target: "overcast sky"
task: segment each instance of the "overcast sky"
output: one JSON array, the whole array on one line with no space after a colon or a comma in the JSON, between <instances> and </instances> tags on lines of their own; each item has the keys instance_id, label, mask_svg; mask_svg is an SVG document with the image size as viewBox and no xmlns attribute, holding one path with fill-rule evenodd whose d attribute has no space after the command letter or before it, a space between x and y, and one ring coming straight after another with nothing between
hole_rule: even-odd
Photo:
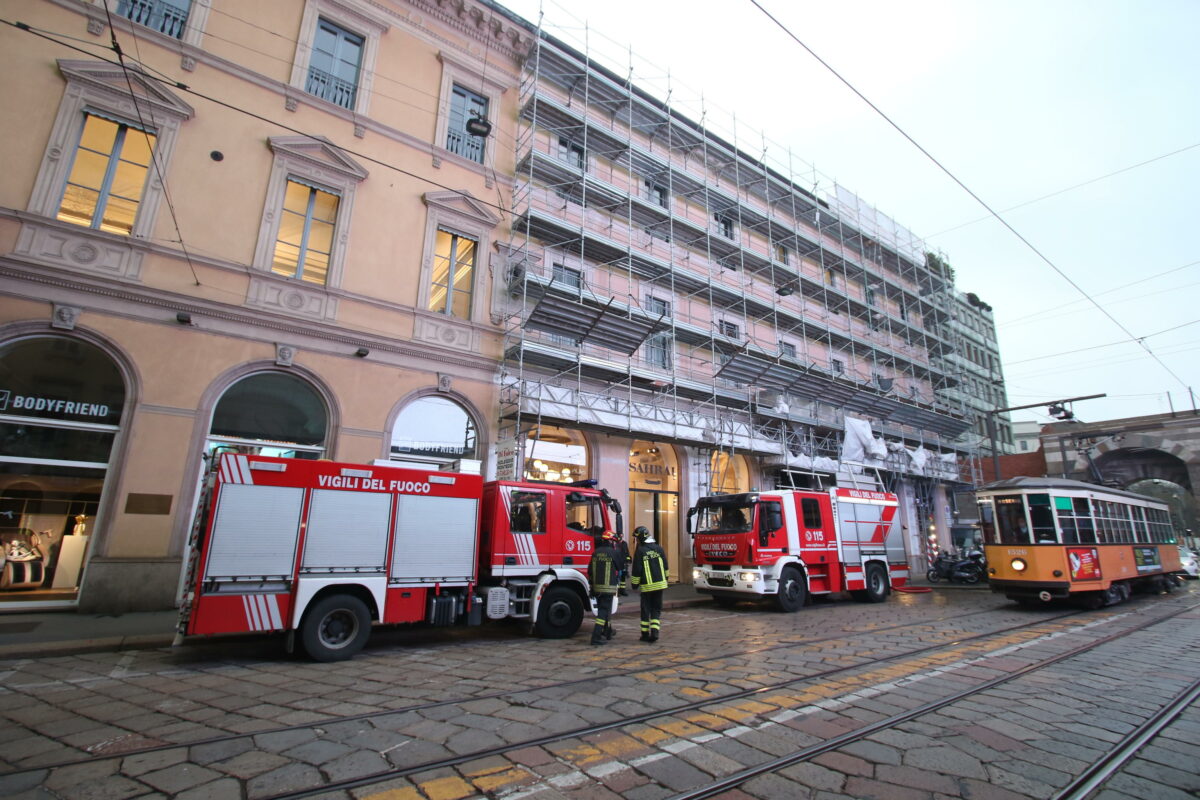
<instances>
[{"instance_id":1,"label":"overcast sky","mask_svg":"<svg viewBox=\"0 0 1200 800\"><path fill-rule=\"evenodd\" d=\"M820 191L845 186L945 254L957 274L958 289L975 292L995 309L1010 406L1106 392L1108 398L1075 404L1076 416L1089 422L1193 408L1187 387L1199 393L1200 247L1196 240L1200 175L1200 0L838 0L758 0L784 25L1010 224L1037 252L997 221L982 206L748 0L704 3L693 0L501 0L508 7L557 36L623 74L661 96L669 85L672 104L695 118L703 110L714 131L737 138L738 145L809 172ZM1014 413L1014 419L1050 420L1040 409ZM1103 306L1097 310L1055 267ZM1141 336L1165 367L1129 338Z\"/></svg>"}]
</instances>

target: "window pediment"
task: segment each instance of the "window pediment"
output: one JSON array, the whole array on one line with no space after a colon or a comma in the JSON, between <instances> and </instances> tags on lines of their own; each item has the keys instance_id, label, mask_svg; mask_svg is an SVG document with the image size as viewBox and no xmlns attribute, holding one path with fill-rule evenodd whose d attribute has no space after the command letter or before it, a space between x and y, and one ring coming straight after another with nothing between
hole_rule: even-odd
<instances>
[{"instance_id":1,"label":"window pediment","mask_svg":"<svg viewBox=\"0 0 1200 800\"><path fill-rule=\"evenodd\" d=\"M268 138L268 145L277 156L284 156L320 170L329 170L343 177L357 182L365 179L369 172L357 162L346 155L330 141L322 137L286 136Z\"/></svg>"},{"instance_id":2,"label":"window pediment","mask_svg":"<svg viewBox=\"0 0 1200 800\"><path fill-rule=\"evenodd\" d=\"M440 191L438 192L427 192L423 197L425 204L432 209L448 212L470 220L475 223L490 228L495 227L501 220L486 206L468 193L451 191Z\"/></svg>"},{"instance_id":3,"label":"window pediment","mask_svg":"<svg viewBox=\"0 0 1200 800\"><path fill-rule=\"evenodd\" d=\"M189 119L194 115L194 109L176 95L168 90L159 82L146 77L138 67L130 66L127 70L118 65L94 61L60 59L57 63L60 71L69 84L81 85L92 91L98 91L115 99L129 100L131 85L135 101L149 105L157 113L166 114L179 119Z\"/></svg>"}]
</instances>

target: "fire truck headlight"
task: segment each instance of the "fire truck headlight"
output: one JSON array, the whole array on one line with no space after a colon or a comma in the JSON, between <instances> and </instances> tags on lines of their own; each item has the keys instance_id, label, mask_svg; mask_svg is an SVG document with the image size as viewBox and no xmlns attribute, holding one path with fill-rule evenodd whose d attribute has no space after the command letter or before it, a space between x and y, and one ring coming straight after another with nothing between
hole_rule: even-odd
<instances>
[{"instance_id":1,"label":"fire truck headlight","mask_svg":"<svg viewBox=\"0 0 1200 800\"><path fill-rule=\"evenodd\" d=\"M693 568L693 581L698 582L703 579L704 574L702 570L698 568Z\"/></svg>"},{"instance_id":2,"label":"fire truck headlight","mask_svg":"<svg viewBox=\"0 0 1200 800\"><path fill-rule=\"evenodd\" d=\"M738 579L743 582L752 583L755 581L756 577L755 573L749 572L742 572L738 574Z\"/></svg>"},{"instance_id":3,"label":"fire truck headlight","mask_svg":"<svg viewBox=\"0 0 1200 800\"><path fill-rule=\"evenodd\" d=\"M1027 563L1025 560L1018 558L1014 558L1011 562L1012 569L1017 572L1024 572L1027 568Z\"/></svg>"}]
</instances>

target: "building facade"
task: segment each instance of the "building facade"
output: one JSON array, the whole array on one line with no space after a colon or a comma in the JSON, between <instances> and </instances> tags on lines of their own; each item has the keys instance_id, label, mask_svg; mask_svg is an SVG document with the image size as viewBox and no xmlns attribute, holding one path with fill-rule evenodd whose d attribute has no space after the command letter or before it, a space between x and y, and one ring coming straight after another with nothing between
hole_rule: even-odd
<instances>
[{"instance_id":1,"label":"building facade","mask_svg":"<svg viewBox=\"0 0 1200 800\"><path fill-rule=\"evenodd\" d=\"M676 580L690 581L685 512L699 495L778 485L825 485L866 465L902 497L911 558L920 561L928 529L945 523L945 487L964 480L970 409L952 390L963 380L951 357L953 277L906 232L843 190L821 195L499 6L467 0L313 0L260 4L219 1L20 0L5 12L43 34L6 26L1 32L10 156L0 207L0 539L39 548L42 578L0 588L0 609L59 607L119 611L168 607L176 603L205 454L217 448L359 462L387 459L424 468L478 462L486 475L552 480L596 479L624 502L629 527L646 523L667 546Z\"/></svg>"}]
</instances>

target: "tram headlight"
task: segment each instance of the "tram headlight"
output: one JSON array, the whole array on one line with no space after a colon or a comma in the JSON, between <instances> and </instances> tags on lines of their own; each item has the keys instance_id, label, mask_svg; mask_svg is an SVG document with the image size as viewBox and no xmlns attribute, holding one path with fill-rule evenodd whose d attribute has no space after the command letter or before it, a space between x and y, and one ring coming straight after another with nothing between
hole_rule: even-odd
<instances>
[{"instance_id":1,"label":"tram headlight","mask_svg":"<svg viewBox=\"0 0 1200 800\"><path fill-rule=\"evenodd\" d=\"M1011 562L1012 569L1017 572L1024 572L1027 568L1027 563L1024 559L1018 558L1014 558Z\"/></svg>"}]
</instances>

